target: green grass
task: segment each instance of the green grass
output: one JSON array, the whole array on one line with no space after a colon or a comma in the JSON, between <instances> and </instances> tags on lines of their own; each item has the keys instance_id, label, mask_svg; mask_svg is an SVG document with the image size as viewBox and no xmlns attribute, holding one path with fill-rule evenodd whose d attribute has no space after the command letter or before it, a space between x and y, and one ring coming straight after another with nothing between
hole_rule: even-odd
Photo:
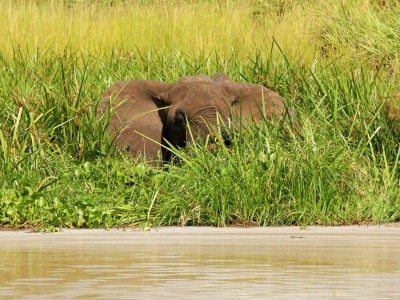
<instances>
[{"instance_id":1,"label":"green grass","mask_svg":"<svg viewBox=\"0 0 400 300\"><path fill-rule=\"evenodd\" d=\"M168 7L165 1L98 1L90 5L77 1L38 1L41 10L31 1L23 7L6 0L0 4L3 24L3 46L0 58L0 226L53 228L177 225L332 225L393 222L400 221L400 104L398 72L399 30L395 16L400 10L399 3L387 1L387 7L372 1L345 1L342 6L331 0L320 4L310 1L251 1L210 1L198 3L194 0ZM260 83L279 92L296 111L301 125L298 133L285 125L264 123L232 133L232 145L226 148L221 141L211 152L203 143L175 152L181 161L163 168L149 167L145 161L135 161L116 152L107 137L107 116L96 118L95 113L100 94L107 86L120 79L153 79L172 82L183 76L203 73L211 75L219 71L225 72L234 80ZM149 38L125 39L129 32L134 36L137 28L145 28ZM38 31L28 35L23 28L34 28ZM62 30L76 35L57 36ZM113 34L107 31L105 24L112 24ZM88 28L92 28L89 37L81 35ZM241 39L244 31L253 33ZM232 26L232 17L240 21ZM219 23L221 31L212 30ZM177 25L182 35L173 35L177 30ZM47 36L47 40L40 40L39 36ZM104 19L96 20L104 12Z\"/></svg>"}]
</instances>

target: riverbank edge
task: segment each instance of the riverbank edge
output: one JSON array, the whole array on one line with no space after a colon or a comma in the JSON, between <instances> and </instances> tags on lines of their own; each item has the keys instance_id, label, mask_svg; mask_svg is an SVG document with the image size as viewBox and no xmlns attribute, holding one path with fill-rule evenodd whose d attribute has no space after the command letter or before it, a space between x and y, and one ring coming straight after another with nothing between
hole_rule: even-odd
<instances>
[{"instance_id":1,"label":"riverbank edge","mask_svg":"<svg viewBox=\"0 0 400 300\"><path fill-rule=\"evenodd\" d=\"M19 229L4 227L0 227L0 236L6 236L19 235L22 233L36 233L40 234L47 233L51 233L59 235L67 234L76 235L96 234L142 232L149 233L158 233L175 234L190 233L194 234L221 233L260 233L283 234L304 234L311 233L332 234L361 233L359 234L382 232L400 232L400 222L395 223L377 224L351 225L337 226L288 226L252 227L217 227L187 226L183 227L173 226L152 227L144 229L139 227L109 228L111 229L77 229L62 228L52 232L42 232L35 229Z\"/></svg>"}]
</instances>

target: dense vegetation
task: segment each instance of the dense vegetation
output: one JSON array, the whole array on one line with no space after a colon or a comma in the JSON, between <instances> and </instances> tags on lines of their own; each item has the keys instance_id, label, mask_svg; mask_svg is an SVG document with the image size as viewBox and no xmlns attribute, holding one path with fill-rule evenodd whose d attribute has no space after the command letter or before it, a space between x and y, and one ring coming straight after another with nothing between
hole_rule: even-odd
<instances>
[{"instance_id":1,"label":"dense vegetation","mask_svg":"<svg viewBox=\"0 0 400 300\"><path fill-rule=\"evenodd\" d=\"M0 226L45 228L177 225L286 225L378 223L400 221L400 19L399 1L348 0L338 1L287 0L259 1L222 0L196 1L99 1L10 1L0 3L0 157ZM279 92L296 111L302 127L297 133L282 124L264 124L234 133L231 147L219 145L211 151L201 144L176 152L181 161L161 169L116 152L107 138L107 118L95 118L95 108L102 90L117 80L130 78L162 80L172 82L184 75L205 74L212 75L219 71L225 72L234 80L260 83Z\"/></svg>"}]
</instances>

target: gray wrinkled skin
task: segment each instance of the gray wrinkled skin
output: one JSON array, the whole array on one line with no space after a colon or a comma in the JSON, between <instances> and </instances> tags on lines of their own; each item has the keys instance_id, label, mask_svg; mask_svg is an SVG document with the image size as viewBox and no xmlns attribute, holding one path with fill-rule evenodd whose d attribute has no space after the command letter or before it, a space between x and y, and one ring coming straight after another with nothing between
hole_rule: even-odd
<instances>
[{"instance_id":1,"label":"gray wrinkled skin","mask_svg":"<svg viewBox=\"0 0 400 300\"><path fill-rule=\"evenodd\" d=\"M118 82L106 89L102 95L102 100L99 105L98 114L104 114L110 107L111 113L109 132L110 136L115 137L117 145L122 151L127 151L134 157L143 156L151 160L159 158L167 161L170 157L170 152L161 146L171 144L177 147L184 147L193 138L213 134L212 130L217 128L223 133L230 123L237 124L237 117L241 116L241 122L245 123L262 121L264 112L268 120L288 116L295 122L292 110L285 105L284 99L274 92L258 84L233 82L228 76L222 73L218 73L211 77L204 75L182 77L177 82L173 84L150 80L131 80ZM187 127L190 126L190 133Z\"/></svg>"}]
</instances>

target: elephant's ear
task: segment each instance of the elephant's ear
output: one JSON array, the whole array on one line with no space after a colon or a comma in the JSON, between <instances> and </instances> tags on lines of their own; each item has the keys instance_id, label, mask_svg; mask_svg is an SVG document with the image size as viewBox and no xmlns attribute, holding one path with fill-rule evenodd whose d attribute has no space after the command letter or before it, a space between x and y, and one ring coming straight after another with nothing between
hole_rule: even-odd
<instances>
[{"instance_id":1,"label":"elephant's ear","mask_svg":"<svg viewBox=\"0 0 400 300\"><path fill-rule=\"evenodd\" d=\"M275 92L261 85L252 83L240 83L224 81L222 83L231 98L230 99L232 107L232 114L235 116L240 117L244 120L246 119L252 121L260 121L265 117L268 121L286 115L287 113L292 114L290 110L288 110L285 104L284 99Z\"/></svg>"},{"instance_id":2,"label":"elephant's ear","mask_svg":"<svg viewBox=\"0 0 400 300\"><path fill-rule=\"evenodd\" d=\"M104 109L111 105L111 110L114 111L127 122L134 117L154 111L158 111L159 116L161 121L164 122L166 111L165 107L169 105L163 97L164 94L168 92L173 85L172 84L151 80L130 80L126 81L122 81L118 82L106 89L102 95L102 101L98 107L104 112Z\"/></svg>"},{"instance_id":3,"label":"elephant's ear","mask_svg":"<svg viewBox=\"0 0 400 300\"><path fill-rule=\"evenodd\" d=\"M131 80L118 82L106 89L102 95L102 102L99 104L98 111L103 114L110 110L110 134L114 136L120 149L128 151L134 156L142 155L152 159L156 159L161 146L157 143L162 143L162 132L167 113L166 111L169 104L162 97L172 86L171 84L149 80Z\"/></svg>"},{"instance_id":4,"label":"elephant's ear","mask_svg":"<svg viewBox=\"0 0 400 300\"><path fill-rule=\"evenodd\" d=\"M112 107L115 107L121 104L122 102L139 103L142 105L147 102L150 106L156 105L158 107L162 107L168 105L163 99L162 96L165 93L174 85L158 81L150 80L129 80L118 82L106 89L101 96L103 100L100 105L101 108L108 105L110 98L112 101Z\"/></svg>"}]
</instances>

